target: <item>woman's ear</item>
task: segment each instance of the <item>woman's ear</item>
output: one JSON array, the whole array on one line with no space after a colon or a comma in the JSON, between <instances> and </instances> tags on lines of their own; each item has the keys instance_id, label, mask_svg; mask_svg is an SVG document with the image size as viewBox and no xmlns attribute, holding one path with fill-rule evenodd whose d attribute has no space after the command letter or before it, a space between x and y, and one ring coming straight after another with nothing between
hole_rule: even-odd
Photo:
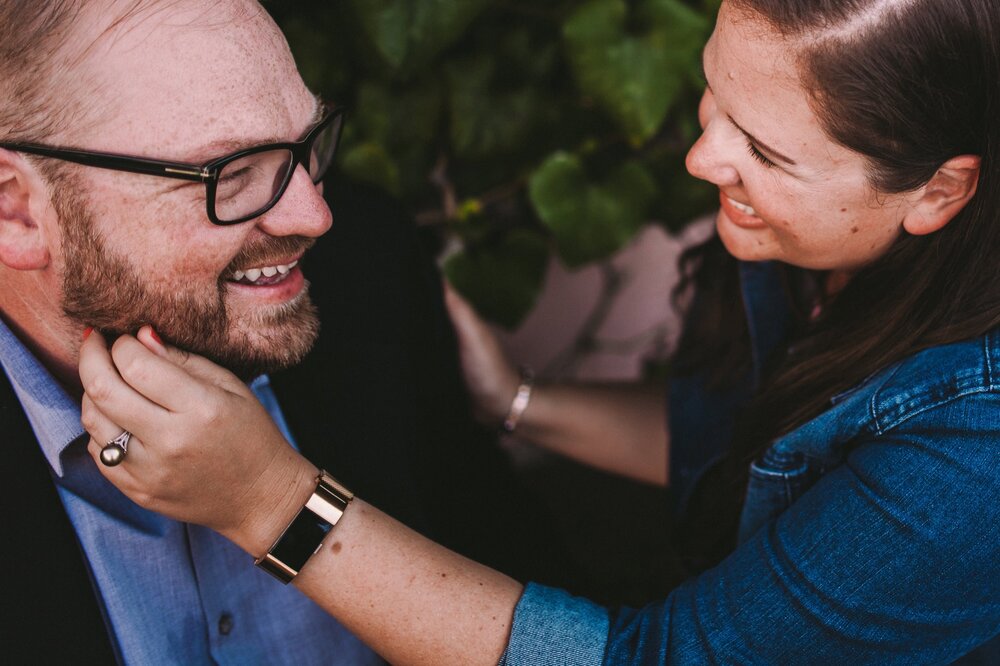
<instances>
[{"instance_id":1,"label":"woman's ear","mask_svg":"<svg viewBox=\"0 0 1000 666\"><path fill-rule=\"evenodd\" d=\"M23 161L9 151L0 150L0 264L15 270L37 270L45 268L51 259L45 232L35 218L32 208L32 201L47 196L44 183Z\"/></svg>"},{"instance_id":2,"label":"woman's ear","mask_svg":"<svg viewBox=\"0 0 1000 666\"><path fill-rule=\"evenodd\" d=\"M944 163L926 185L915 193L917 198L903 220L903 228L912 235L924 235L936 232L948 224L967 204L976 193L980 172L981 158L973 155L963 155L951 159Z\"/></svg>"}]
</instances>

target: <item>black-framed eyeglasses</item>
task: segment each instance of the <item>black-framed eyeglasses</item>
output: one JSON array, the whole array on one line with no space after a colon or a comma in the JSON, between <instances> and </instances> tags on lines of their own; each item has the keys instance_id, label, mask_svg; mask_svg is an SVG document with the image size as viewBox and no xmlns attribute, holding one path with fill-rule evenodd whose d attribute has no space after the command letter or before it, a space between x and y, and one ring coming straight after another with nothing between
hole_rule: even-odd
<instances>
[{"instance_id":1,"label":"black-framed eyeglasses","mask_svg":"<svg viewBox=\"0 0 1000 666\"><path fill-rule=\"evenodd\" d=\"M265 144L241 150L199 165L166 161L116 154L30 144L0 142L0 148L101 168L205 183L207 213L210 221L217 225L232 225L247 221L264 214L280 200L299 164L305 165L314 185L321 181L332 162L339 140L346 109L324 107L324 116L300 141Z\"/></svg>"}]
</instances>

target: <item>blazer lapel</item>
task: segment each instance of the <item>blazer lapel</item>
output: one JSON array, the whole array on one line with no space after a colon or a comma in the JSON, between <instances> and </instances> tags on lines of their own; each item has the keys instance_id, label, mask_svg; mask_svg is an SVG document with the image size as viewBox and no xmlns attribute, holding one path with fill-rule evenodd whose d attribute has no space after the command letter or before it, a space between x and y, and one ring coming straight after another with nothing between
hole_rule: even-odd
<instances>
[{"instance_id":1,"label":"blazer lapel","mask_svg":"<svg viewBox=\"0 0 1000 666\"><path fill-rule=\"evenodd\" d=\"M54 663L111 663L115 660L104 622L76 536L58 496L49 467L6 374L0 371L0 436L7 459L4 482L0 484L1 525L4 542L0 559L5 576L3 602L5 620L0 627L5 659L15 662Z\"/></svg>"}]
</instances>

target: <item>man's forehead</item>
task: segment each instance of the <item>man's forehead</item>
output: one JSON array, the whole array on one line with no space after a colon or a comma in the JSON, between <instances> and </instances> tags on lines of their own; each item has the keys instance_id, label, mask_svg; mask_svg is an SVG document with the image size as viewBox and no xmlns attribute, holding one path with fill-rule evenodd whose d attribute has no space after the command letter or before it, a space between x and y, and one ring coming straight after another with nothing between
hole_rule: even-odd
<instances>
[{"instance_id":1,"label":"man's forehead","mask_svg":"<svg viewBox=\"0 0 1000 666\"><path fill-rule=\"evenodd\" d=\"M297 138L315 114L316 102L303 83L285 41L278 28L255 0L224 0L212 3L146 0L142 9L105 27L81 64L95 82L88 103L103 117L99 130L84 138L87 148L98 150L142 152L179 160L192 160L206 157L202 153L226 146Z\"/></svg>"}]
</instances>

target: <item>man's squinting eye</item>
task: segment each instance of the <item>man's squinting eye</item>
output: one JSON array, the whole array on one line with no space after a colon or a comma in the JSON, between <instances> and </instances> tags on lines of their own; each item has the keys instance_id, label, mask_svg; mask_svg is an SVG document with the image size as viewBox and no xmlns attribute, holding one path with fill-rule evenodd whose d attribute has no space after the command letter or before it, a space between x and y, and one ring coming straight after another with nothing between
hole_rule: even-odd
<instances>
[{"instance_id":1,"label":"man's squinting eye","mask_svg":"<svg viewBox=\"0 0 1000 666\"><path fill-rule=\"evenodd\" d=\"M766 168L771 168L776 166L775 164L756 148L752 142L747 141L747 147L751 156Z\"/></svg>"},{"instance_id":2,"label":"man's squinting eye","mask_svg":"<svg viewBox=\"0 0 1000 666\"><path fill-rule=\"evenodd\" d=\"M236 170L227 170L219 180L220 183L224 182L229 183L235 182L239 180L248 180L253 170L251 167L247 166Z\"/></svg>"}]
</instances>

